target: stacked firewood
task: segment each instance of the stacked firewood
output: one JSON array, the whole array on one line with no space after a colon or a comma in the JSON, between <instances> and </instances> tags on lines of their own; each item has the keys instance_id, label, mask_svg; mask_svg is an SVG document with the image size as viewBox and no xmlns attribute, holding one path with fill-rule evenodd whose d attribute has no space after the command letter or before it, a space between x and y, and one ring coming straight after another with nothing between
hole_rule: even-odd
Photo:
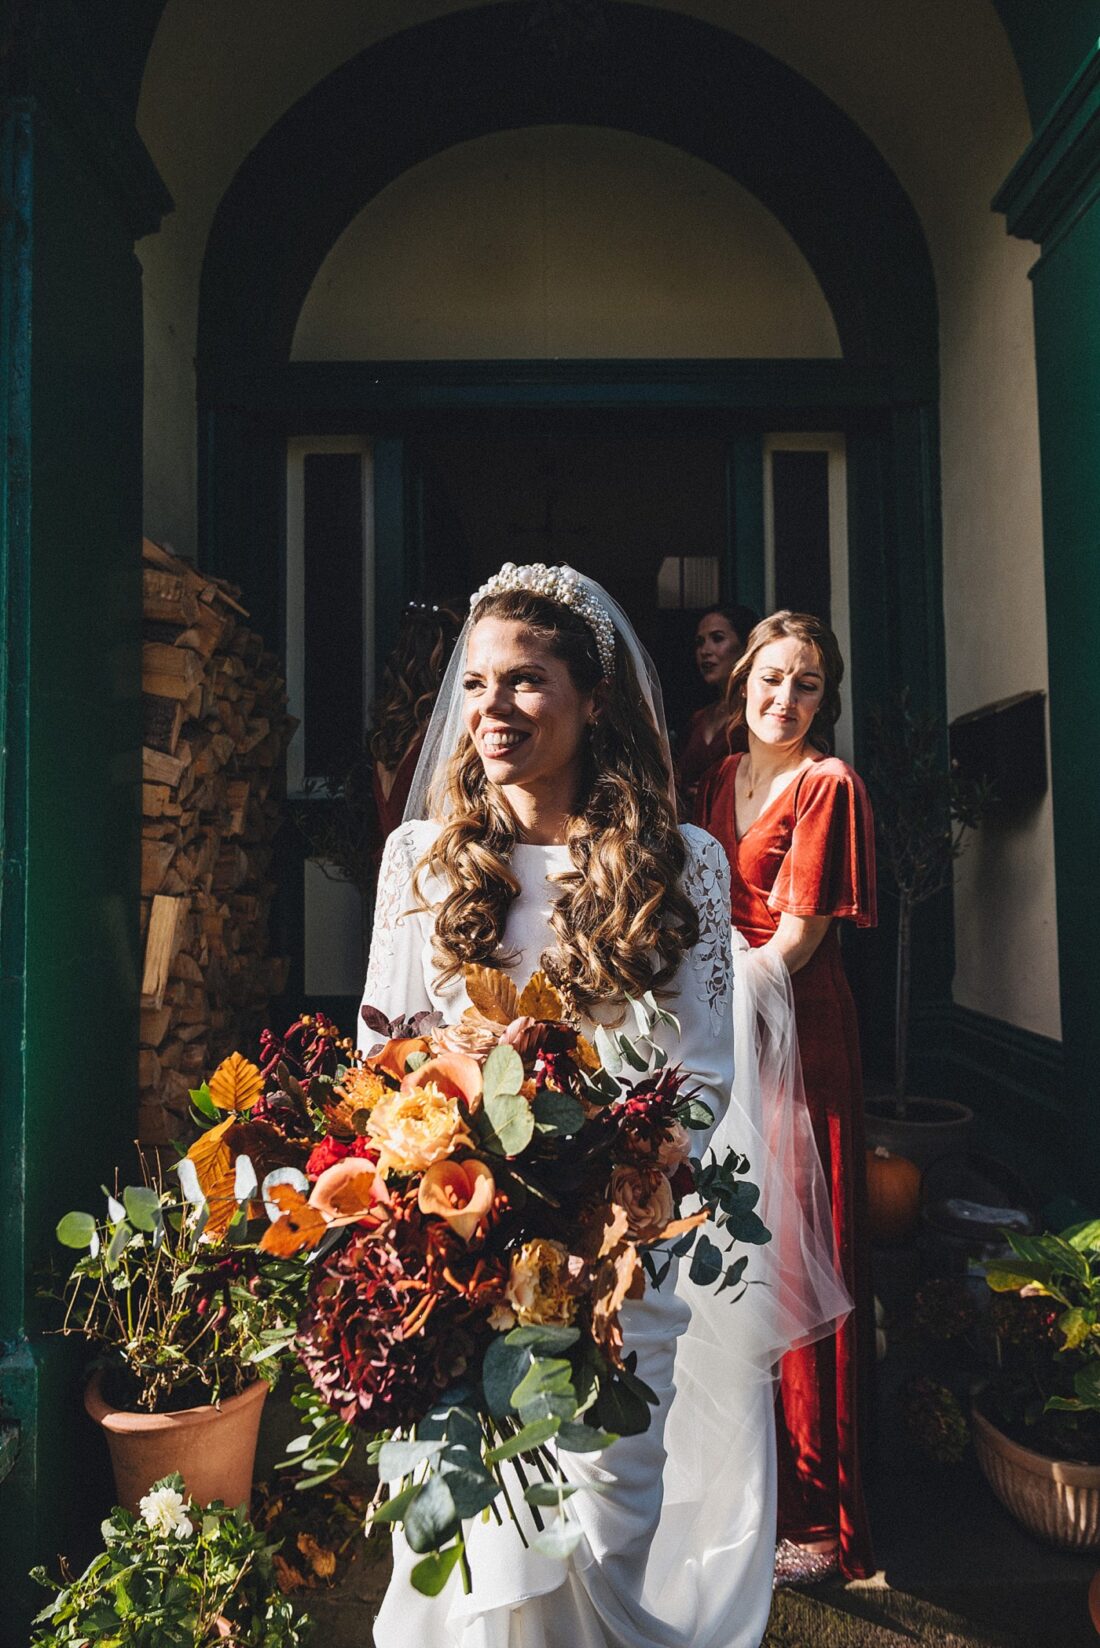
<instances>
[{"instance_id":1,"label":"stacked firewood","mask_svg":"<svg viewBox=\"0 0 1100 1648\"><path fill-rule=\"evenodd\" d=\"M145 723L143 756L142 925L145 958L142 977L139 1130L142 1143L159 1146L180 1135L191 1089L229 1052L255 1040L269 999L286 987L287 959L268 955L273 839L280 823L284 750L294 726L286 711L285 685L278 660L247 625L239 590L145 539L143 546L144 615L143 680Z\"/></svg>"}]
</instances>

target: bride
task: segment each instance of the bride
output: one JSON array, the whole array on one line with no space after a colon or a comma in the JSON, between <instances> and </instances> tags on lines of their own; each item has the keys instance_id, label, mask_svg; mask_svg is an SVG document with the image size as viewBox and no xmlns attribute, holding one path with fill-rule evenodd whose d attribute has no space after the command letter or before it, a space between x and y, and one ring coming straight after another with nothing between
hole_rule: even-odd
<instances>
[{"instance_id":1,"label":"bride","mask_svg":"<svg viewBox=\"0 0 1100 1648\"><path fill-rule=\"evenodd\" d=\"M734 1024L727 860L717 842L696 827L677 828L659 686L627 618L599 586L568 568L507 566L476 593L428 730L403 826L390 837L381 868L365 1001L392 1018L436 1008L453 1022L467 1005L463 969L471 963L503 966L521 985L541 966L582 1028L620 1021L628 998L652 990L679 1021L679 1034L662 1032L672 1061L682 1063L719 1121L713 1143L743 1149L765 1194L760 1211L777 1239L752 1253L758 1286L734 1303L674 1276L623 1310L624 1339L658 1400L648 1432L619 1439L600 1455L559 1454L559 1467L581 1490L569 1501L584 1537L567 1562L553 1561L525 1548L515 1525L476 1521L465 1531L474 1589L466 1596L454 1579L433 1599L410 1586L411 1552L396 1535L394 1575L374 1628L379 1648L757 1648L770 1608L775 1531L775 1479L771 1370L780 1350L829 1330L845 1309L827 1243L790 1208L790 1124L762 1118L755 1054L733 1098ZM764 963L738 988L744 1033L756 1044L769 1015L780 1043L790 1027L789 996Z\"/></svg>"}]
</instances>

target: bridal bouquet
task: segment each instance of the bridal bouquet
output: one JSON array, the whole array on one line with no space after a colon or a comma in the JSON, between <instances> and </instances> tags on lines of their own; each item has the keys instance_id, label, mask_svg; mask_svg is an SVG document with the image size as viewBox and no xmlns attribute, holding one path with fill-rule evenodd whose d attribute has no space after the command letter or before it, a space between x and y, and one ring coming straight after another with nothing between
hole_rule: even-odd
<instances>
[{"instance_id":1,"label":"bridal bouquet","mask_svg":"<svg viewBox=\"0 0 1100 1648\"><path fill-rule=\"evenodd\" d=\"M689 1264L692 1280L740 1295L747 1255L735 1256L735 1244L767 1242L744 1157L693 1161L690 1132L711 1127L713 1116L653 1038L657 1025L677 1026L651 997L631 1003L631 1031L598 1029L593 1046L566 1022L562 1000L541 973L522 992L498 970L471 966L465 980L472 1005L454 1025L431 1013L393 1024L368 1007L363 1016L380 1043L362 1059L325 1019L302 1019L284 1039L267 1038L261 1071L235 1055L195 1097L211 1126L180 1165L182 1188L209 1233L230 1235L262 1207L269 1221L258 1243L264 1253L309 1264L308 1298L293 1343L310 1385L295 1396L307 1428L291 1447L312 1482L341 1468L357 1437L366 1434L387 1497L373 1512L373 1522L399 1524L420 1560L412 1572L415 1587L434 1595L457 1564L470 1584L461 1524L477 1515L516 1516L515 1493L529 1506L530 1543L547 1555L567 1556L581 1536L564 1503L574 1489L559 1469L558 1454L595 1452L648 1426L652 1396L623 1347L620 1307L663 1281L675 1257Z\"/></svg>"}]
</instances>

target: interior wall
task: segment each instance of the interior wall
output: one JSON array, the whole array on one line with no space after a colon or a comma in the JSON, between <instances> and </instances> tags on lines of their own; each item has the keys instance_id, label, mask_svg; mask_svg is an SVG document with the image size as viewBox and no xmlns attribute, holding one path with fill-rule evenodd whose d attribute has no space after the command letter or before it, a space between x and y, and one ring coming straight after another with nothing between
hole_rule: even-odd
<instances>
[{"instance_id":1,"label":"interior wall","mask_svg":"<svg viewBox=\"0 0 1100 1648\"><path fill-rule=\"evenodd\" d=\"M1047 685L1040 502L1028 248L1008 238L988 202L1031 136L1027 110L1013 55L990 0L920 7L898 0L738 0L736 31L803 73L857 121L896 172L921 217L937 273L941 318L944 573L949 711L954 716L1011 692ZM138 127L178 205L159 235L140 244L146 287L147 413L146 528L190 552L195 546L194 357L199 273L213 212L240 162L280 115L321 77L358 50L400 28L462 8L467 0L326 0L323 29L298 0L240 0L231 8L210 0L169 0L149 58ZM958 885L956 998L963 1004L1053 1037L1060 1033L1054 917L1052 813L1048 798L1031 818L999 836L986 829L961 866ZM732 23L728 0L664 0L665 6L726 28Z\"/></svg>"},{"instance_id":2,"label":"interior wall","mask_svg":"<svg viewBox=\"0 0 1100 1648\"><path fill-rule=\"evenodd\" d=\"M716 168L660 141L604 128L553 126L502 132L460 144L404 173L364 208L332 248L303 307L291 354L297 360L593 358L836 357L841 353L834 320L810 266L786 230L755 198Z\"/></svg>"}]
</instances>

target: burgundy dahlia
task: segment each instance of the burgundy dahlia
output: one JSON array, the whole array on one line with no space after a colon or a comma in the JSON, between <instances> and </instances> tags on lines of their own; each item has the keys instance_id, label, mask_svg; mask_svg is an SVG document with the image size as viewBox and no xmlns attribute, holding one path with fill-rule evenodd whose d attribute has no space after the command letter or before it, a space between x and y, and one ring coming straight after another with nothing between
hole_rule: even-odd
<instances>
[{"instance_id":1,"label":"burgundy dahlia","mask_svg":"<svg viewBox=\"0 0 1100 1648\"><path fill-rule=\"evenodd\" d=\"M676 1109L683 1101L682 1087L686 1075L680 1067L663 1069L656 1078L634 1088L623 1104L613 1107L611 1114L617 1123L619 1138L619 1151L631 1159L655 1155L676 1121Z\"/></svg>"},{"instance_id":2,"label":"burgundy dahlia","mask_svg":"<svg viewBox=\"0 0 1100 1648\"><path fill-rule=\"evenodd\" d=\"M441 1222L422 1216L414 1204L399 1204L383 1235L356 1232L320 1263L299 1328L298 1354L315 1388L344 1421L357 1423L373 1433L416 1424L441 1393L457 1379L488 1338L487 1313L503 1295L504 1275L490 1274L486 1260L474 1258Z\"/></svg>"}]
</instances>

